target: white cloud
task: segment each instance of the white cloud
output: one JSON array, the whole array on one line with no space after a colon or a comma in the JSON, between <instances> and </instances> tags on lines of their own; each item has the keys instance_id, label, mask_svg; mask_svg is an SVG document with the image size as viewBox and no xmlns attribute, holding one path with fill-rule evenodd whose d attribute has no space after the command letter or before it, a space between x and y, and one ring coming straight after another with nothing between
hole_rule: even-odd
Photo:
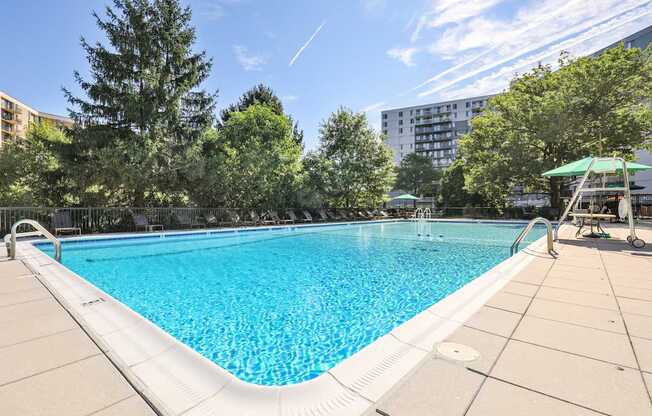
<instances>
[{"instance_id":1,"label":"white cloud","mask_svg":"<svg viewBox=\"0 0 652 416\"><path fill-rule=\"evenodd\" d=\"M207 19L210 20L218 20L222 18L226 15L226 7L240 2L242 0L213 0L202 3L199 8L200 12L199 13Z\"/></svg>"},{"instance_id":2,"label":"white cloud","mask_svg":"<svg viewBox=\"0 0 652 416\"><path fill-rule=\"evenodd\" d=\"M385 108L386 107L386 103L385 101L381 101L379 102L373 103L364 107L360 109L361 112L366 113L377 111L379 111Z\"/></svg>"},{"instance_id":3,"label":"white cloud","mask_svg":"<svg viewBox=\"0 0 652 416\"><path fill-rule=\"evenodd\" d=\"M423 97L439 93L443 96L450 87L460 91L465 90L474 96L503 89L516 72L523 72L543 61L555 62L561 50L566 50L577 56L589 54L628 35L652 23L652 2L639 0L606 0L591 2L587 0L542 0L523 7L516 12L512 19L504 20L479 17L466 20L462 23L446 29L440 38L435 40L427 49L438 57L451 58L461 63L437 74L415 88L430 87L418 95ZM457 86L470 81L477 90L464 86ZM472 59L467 58L469 54L473 55Z\"/></svg>"},{"instance_id":4,"label":"white cloud","mask_svg":"<svg viewBox=\"0 0 652 416\"><path fill-rule=\"evenodd\" d=\"M407 48L394 48L387 51L387 55L392 58L400 61L407 66L414 66L415 64L413 60L414 54L420 49L413 47L409 47Z\"/></svg>"},{"instance_id":5,"label":"white cloud","mask_svg":"<svg viewBox=\"0 0 652 416\"><path fill-rule=\"evenodd\" d=\"M245 71L258 71L262 70L262 66L268 61L267 57L263 55L250 54L247 48L241 45L234 45L233 48L236 58Z\"/></svg>"},{"instance_id":6,"label":"white cloud","mask_svg":"<svg viewBox=\"0 0 652 416\"><path fill-rule=\"evenodd\" d=\"M289 67L292 67L295 62L298 58L309 45L321 30L325 24L326 23L325 21L321 23L321 24L310 37L306 42L296 53L290 61L289 63Z\"/></svg>"},{"instance_id":7,"label":"white cloud","mask_svg":"<svg viewBox=\"0 0 652 416\"><path fill-rule=\"evenodd\" d=\"M287 103L296 101L299 97L295 95L284 95L286 96L282 96L281 99L283 102L287 102Z\"/></svg>"}]
</instances>

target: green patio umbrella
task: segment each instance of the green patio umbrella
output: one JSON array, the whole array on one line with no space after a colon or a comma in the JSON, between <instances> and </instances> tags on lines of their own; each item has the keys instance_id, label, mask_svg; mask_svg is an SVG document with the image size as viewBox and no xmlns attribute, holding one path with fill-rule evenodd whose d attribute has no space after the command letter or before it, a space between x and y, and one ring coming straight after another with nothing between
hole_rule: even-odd
<instances>
[{"instance_id":1,"label":"green patio umbrella","mask_svg":"<svg viewBox=\"0 0 652 416\"><path fill-rule=\"evenodd\" d=\"M580 176L584 175L594 157L588 157L583 159L576 161L570 163L546 172L541 175L545 176ZM605 158L605 160L600 159L594 163L592 170L597 173L606 172L622 172L622 166L621 162L611 159ZM649 166L632 162L627 162L626 164L628 172L631 173L652 169L652 166Z\"/></svg>"},{"instance_id":2,"label":"green patio umbrella","mask_svg":"<svg viewBox=\"0 0 652 416\"><path fill-rule=\"evenodd\" d=\"M414 201L413 203L413 207L416 207L416 201L421 199L417 197L410 194L403 194L398 196L391 198L392 201L396 200L403 201ZM405 205L402 206L405 208Z\"/></svg>"},{"instance_id":3,"label":"green patio umbrella","mask_svg":"<svg viewBox=\"0 0 652 416\"><path fill-rule=\"evenodd\" d=\"M391 198L391 200L417 200L421 199L417 197L410 194L404 194Z\"/></svg>"}]
</instances>

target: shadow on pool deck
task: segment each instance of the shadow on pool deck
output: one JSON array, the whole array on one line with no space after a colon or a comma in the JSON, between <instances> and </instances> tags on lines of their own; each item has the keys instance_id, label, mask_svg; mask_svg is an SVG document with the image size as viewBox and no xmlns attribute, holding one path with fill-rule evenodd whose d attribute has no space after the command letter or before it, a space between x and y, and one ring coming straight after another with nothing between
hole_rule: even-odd
<instances>
[{"instance_id":1,"label":"shadow on pool deck","mask_svg":"<svg viewBox=\"0 0 652 416\"><path fill-rule=\"evenodd\" d=\"M652 415L652 230L644 226L638 234L650 244L644 250L636 250L623 241L627 230L621 225L609 225L607 229L616 240L574 239L574 228L567 226L560 231L560 242L555 246L560 256L555 260L539 255L448 340L472 347L481 353L480 359L469 364L447 361L433 353L414 371L382 398L367 414L398 416L443 415L494 416L503 415Z\"/></svg>"}]
</instances>

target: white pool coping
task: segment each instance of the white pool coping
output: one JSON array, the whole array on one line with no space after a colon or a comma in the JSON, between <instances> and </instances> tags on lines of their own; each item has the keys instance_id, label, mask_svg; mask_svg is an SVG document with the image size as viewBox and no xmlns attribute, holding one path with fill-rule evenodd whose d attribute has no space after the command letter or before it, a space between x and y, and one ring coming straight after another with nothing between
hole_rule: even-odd
<instances>
[{"instance_id":1,"label":"white pool coping","mask_svg":"<svg viewBox=\"0 0 652 416\"><path fill-rule=\"evenodd\" d=\"M145 318L40 251L30 242L18 242L17 254L35 273L40 280L75 318L127 378L157 409L161 414L191 416L214 414L237 415L312 415L359 416L413 369L429 354L433 352L435 344L445 339L471 316L534 258L525 249L505 260L459 289L312 380L287 386L262 386L244 382L173 337ZM65 239L78 240L117 238L110 235ZM528 247L542 246L545 240L543 236ZM168 232L153 234L162 236L180 233ZM287 227L271 226L262 229L278 229ZM206 229L187 233L206 233ZM462 221L457 222L488 222L474 220ZM500 221L504 224L524 222ZM148 233L138 235L153 236Z\"/></svg>"}]
</instances>

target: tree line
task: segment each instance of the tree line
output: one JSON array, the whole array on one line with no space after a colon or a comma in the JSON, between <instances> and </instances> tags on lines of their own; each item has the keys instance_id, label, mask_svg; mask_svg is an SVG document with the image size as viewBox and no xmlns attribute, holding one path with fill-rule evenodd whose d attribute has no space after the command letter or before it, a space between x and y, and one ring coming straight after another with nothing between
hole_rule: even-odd
<instances>
[{"instance_id":1,"label":"tree line","mask_svg":"<svg viewBox=\"0 0 652 416\"><path fill-rule=\"evenodd\" d=\"M0 206L216 206L231 207L350 206L379 204L393 185L395 176L390 150L384 146L382 136L370 127L365 116L344 108L337 109L320 127L319 148L303 157L303 133L272 90L264 85L257 85L215 116L217 94L200 88L211 72L212 60L203 52L194 52L196 34L192 25L190 8L181 6L178 0L114 0L102 16L93 13L97 25L106 37L107 44L80 41L89 65L89 77L73 73L83 95L64 89L75 124L74 129L62 130L46 123L30 125L26 140L9 142L0 149L0 162L3 172L0 182Z\"/></svg>"}]
</instances>

